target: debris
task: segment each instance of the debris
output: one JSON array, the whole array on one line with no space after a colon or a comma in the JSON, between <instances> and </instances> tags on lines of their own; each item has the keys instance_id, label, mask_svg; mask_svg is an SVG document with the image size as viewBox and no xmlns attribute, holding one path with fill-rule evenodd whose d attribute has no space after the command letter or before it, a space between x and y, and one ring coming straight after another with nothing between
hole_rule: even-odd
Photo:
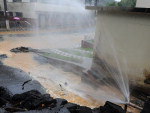
<instances>
[{"instance_id":1,"label":"debris","mask_svg":"<svg viewBox=\"0 0 150 113\"><path fill-rule=\"evenodd\" d=\"M13 107L9 107L4 109L9 112L19 112L17 111L23 112L28 110L24 109L18 108Z\"/></svg>"},{"instance_id":2,"label":"debris","mask_svg":"<svg viewBox=\"0 0 150 113\"><path fill-rule=\"evenodd\" d=\"M49 94L45 94L43 95L39 92L36 90L33 90L26 92L22 94L17 94L12 97L12 104L16 106L14 107L17 107L29 110L33 110L42 109L46 107L51 107L56 104L56 99L55 101L52 97L51 98Z\"/></svg>"},{"instance_id":3,"label":"debris","mask_svg":"<svg viewBox=\"0 0 150 113\"><path fill-rule=\"evenodd\" d=\"M71 113L92 113L92 109L84 106L71 106L73 107L69 107L68 109L70 112Z\"/></svg>"},{"instance_id":4,"label":"debris","mask_svg":"<svg viewBox=\"0 0 150 113\"><path fill-rule=\"evenodd\" d=\"M61 84L59 84L59 85L61 89L62 92L63 90L63 88Z\"/></svg>"},{"instance_id":5,"label":"debris","mask_svg":"<svg viewBox=\"0 0 150 113\"><path fill-rule=\"evenodd\" d=\"M146 84L150 84L150 72L149 71L145 69L143 73L145 76L144 84L145 83Z\"/></svg>"},{"instance_id":6,"label":"debris","mask_svg":"<svg viewBox=\"0 0 150 113\"><path fill-rule=\"evenodd\" d=\"M119 106L110 102L106 102L106 104L105 105L98 108L92 109L88 107L82 106L68 102L67 100L58 98L57 99L53 99L49 94L41 94L39 91L35 90L28 91L24 93L20 94L16 94L13 96L11 96L11 95L7 89L3 87L0 87L0 107L2 107L8 112L23 112L33 110L39 110L48 109L50 113L52 112L59 113L125 113L125 111ZM141 113L150 113L146 111L150 108L149 106L150 104L146 102L144 107L145 107ZM29 82L30 81L26 81L24 84Z\"/></svg>"},{"instance_id":7,"label":"debris","mask_svg":"<svg viewBox=\"0 0 150 113\"><path fill-rule=\"evenodd\" d=\"M0 54L0 59L8 58L6 54Z\"/></svg>"},{"instance_id":8,"label":"debris","mask_svg":"<svg viewBox=\"0 0 150 113\"><path fill-rule=\"evenodd\" d=\"M2 107L7 104L7 101L4 99L0 97L0 107Z\"/></svg>"},{"instance_id":9,"label":"debris","mask_svg":"<svg viewBox=\"0 0 150 113\"><path fill-rule=\"evenodd\" d=\"M30 49L27 47L16 47L18 48L14 48L9 51L16 53L21 53L26 52L24 53L29 52L30 52Z\"/></svg>"},{"instance_id":10,"label":"debris","mask_svg":"<svg viewBox=\"0 0 150 113\"><path fill-rule=\"evenodd\" d=\"M66 86L69 84L66 82L63 84Z\"/></svg>"},{"instance_id":11,"label":"debris","mask_svg":"<svg viewBox=\"0 0 150 113\"><path fill-rule=\"evenodd\" d=\"M57 108L59 106L63 106L67 104L69 102L67 100L58 98L56 99L57 103Z\"/></svg>"},{"instance_id":12,"label":"debris","mask_svg":"<svg viewBox=\"0 0 150 113\"><path fill-rule=\"evenodd\" d=\"M145 102L144 107L141 113L150 113L150 98L149 100Z\"/></svg>"},{"instance_id":13,"label":"debris","mask_svg":"<svg viewBox=\"0 0 150 113\"><path fill-rule=\"evenodd\" d=\"M146 84L150 84L150 78L148 78L144 80L145 85Z\"/></svg>"},{"instance_id":14,"label":"debris","mask_svg":"<svg viewBox=\"0 0 150 113\"><path fill-rule=\"evenodd\" d=\"M9 90L5 88L0 86L0 107L1 107L7 104L9 100L10 102L12 95L9 91Z\"/></svg>"},{"instance_id":15,"label":"debris","mask_svg":"<svg viewBox=\"0 0 150 113\"><path fill-rule=\"evenodd\" d=\"M107 101L104 106L101 106L99 110L100 110L101 113L126 113L125 110L123 110L121 106L117 105Z\"/></svg>"}]
</instances>

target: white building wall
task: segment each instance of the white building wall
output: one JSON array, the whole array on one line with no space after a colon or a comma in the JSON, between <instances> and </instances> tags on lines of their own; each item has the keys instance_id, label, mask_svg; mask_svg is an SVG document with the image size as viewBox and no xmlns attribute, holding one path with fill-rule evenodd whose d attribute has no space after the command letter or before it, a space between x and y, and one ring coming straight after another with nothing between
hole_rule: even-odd
<instances>
[{"instance_id":1,"label":"white building wall","mask_svg":"<svg viewBox=\"0 0 150 113\"><path fill-rule=\"evenodd\" d=\"M0 7L2 11L3 8L3 0L0 0Z\"/></svg>"},{"instance_id":2,"label":"white building wall","mask_svg":"<svg viewBox=\"0 0 150 113\"><path fill-rule=\"evenodd\" d=\"M95 43L95 54L101 59L105 61L112 67L115 67L112 69L121 69L121 71L129 76L130 80L137 80L144 79L145 77L145 71L146 69L149 74L150 72L150 46L149 41L150 43L150 37L149 39L150 33L150 16L140 14L142 15L137 15L133 13L116 13L99 12L97 18L97 22L96 26L97 26L96 30Z\"/></svg>"},{"instance_id":3,"label":"white building wall","mask_svg":"<svg viewBox=\"0 0 150 113\"><path fill-rule=\"evenodd\" d=\"M78 13L78 14L83 12L83 10L85 10L83 6L83 8L79 6L80 7L74 6L70 6L58 4L49 4L38 2L30 2L30 0L22 0L22 2L11 2L14 0L6 0L8 1L7 3L8 7L8 11L13 12L21 12L23 13L23 17L26 18L32 18L36 19L37 18L37 14L35 13L40 12L65 12ZM0 0L0 5L1 3L2 10L4 10L3 1L4 0Z\"/></svg>"},{"instance_id":4,"label":"white building wall","mask_svg":"<svg viewBox=\"0 0 150 113\"><path fill-rule=\"evenodd\" d=\"M150 8L150 0L137 0L137 2L136 7L143 8Z\"/></svg>"},{"instance_id":5,"label":"white building wall","mask_svg":"<svg viewBox=\"0 0 150 113\"><path fill-rule=\"evenodd\" d=\"M29 3L25 2L21 3L16 3L18 2L12 3L8 2L8 11L15 12L22 12L23 13L23 17L26 18L37 18L36 15L36 3Z\"/></svg>"},{"instance_id":6,"label":"white building wall","mask_svg":"<svg viewBox=\"0 0 150 113\"><path fill-rule=\"evenodd\" d=\"M8 2L12 2L14 0L7 0Z\"/></svg>"}]
</instances>

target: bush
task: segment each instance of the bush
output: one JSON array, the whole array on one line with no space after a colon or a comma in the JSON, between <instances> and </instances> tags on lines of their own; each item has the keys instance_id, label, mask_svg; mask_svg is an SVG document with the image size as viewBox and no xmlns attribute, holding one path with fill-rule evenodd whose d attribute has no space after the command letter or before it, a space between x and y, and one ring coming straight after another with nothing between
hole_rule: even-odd
<instances>
[{"instance_id":1,"label":"bush","mask_svg":"<svg viewBox=\"0 0 150 113\"><path fill-rule=\"evenodd\" d=\"M126 7L135 7L136 5L136 0L121 0L120 2L116 2L114 1L107 4L107 6L113 6Z\"/></svg>"},{"instance_id":2,"label":"bush","mask_svg":"<svg viewBox=\"0 0 150 113\"><path fill-rule=\"evenodd\" d=\"M135 7L136 5L136 0L120 0L122 1L118 3L118 6L125 7Z\"/></svg>"}]
</instances>

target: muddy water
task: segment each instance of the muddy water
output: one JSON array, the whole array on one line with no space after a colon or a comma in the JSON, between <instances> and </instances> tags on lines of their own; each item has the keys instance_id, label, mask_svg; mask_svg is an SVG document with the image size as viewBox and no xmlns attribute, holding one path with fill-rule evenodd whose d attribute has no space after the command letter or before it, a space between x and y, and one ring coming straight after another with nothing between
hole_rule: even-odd
<instances>
[{"instance_id":1,"label":"muddy water","mask_svg":"<svg viewBox=\"0 0 150 113\"><path fill-rule=\"evenodd\" d=\"M51 95L57 98L60 97L60 98L64 98L71 102L74 102L81 105L85 105L90 107L94 107L97 106L97 103L91 99L90 100L82 98L76 92L73 88L76 88L77 85L81 83L81 79L79 76L69 72L64 72L63 70L59 69L58 69L47 63L41 63L38 61L34 59L37 55L32 53L23 53L15 54L10 52L10 49L17 47L22 46L30 47L38 49L43 49L64 48L68 48L73 47L81 43L81 41L84 37L85 34L64 34L60 33L54 34L48 34L47 32L47 35L40 34L36 35L32 34L33 35L22 34L24 35L9 35L3 34L0 36L4 38L0 42L0 54L7 54L8 58L3 61L4 64L17 68L21 69L30 74L30 76L34 79L38 80L47 90Z\"/></svg>"}]
</instances>

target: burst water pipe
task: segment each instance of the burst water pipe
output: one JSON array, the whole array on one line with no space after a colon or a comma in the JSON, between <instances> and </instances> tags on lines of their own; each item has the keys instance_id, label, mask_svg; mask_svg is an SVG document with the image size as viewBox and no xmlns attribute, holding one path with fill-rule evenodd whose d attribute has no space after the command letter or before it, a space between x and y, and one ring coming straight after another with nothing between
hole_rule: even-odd
<instances>
[{"instance_id":1,"label":"burst water pipe","mask_svg":"<svg viewBox=\"0 0 150 113\"><path fill-rule=\"evenodd\" d=\"M143 108L139 106L137 106L137 105L130 102L126 104L125 103L124 109L126 113L127 113L128 106L130 106L139 110L142 110Z\"/></svg>"}]
</instances>

